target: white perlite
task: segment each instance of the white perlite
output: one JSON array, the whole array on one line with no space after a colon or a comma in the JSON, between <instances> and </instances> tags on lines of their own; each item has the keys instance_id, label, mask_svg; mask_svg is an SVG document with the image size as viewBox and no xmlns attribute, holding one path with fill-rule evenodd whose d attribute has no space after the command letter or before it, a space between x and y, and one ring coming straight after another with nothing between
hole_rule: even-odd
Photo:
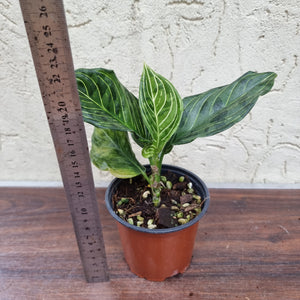
<instances>
[{"instance_id":1,"label":"white perlite","mask_svg":"<svg viewBox=\"0 0 300 300\"><path fill-rule=\"evenodd\" d=\"M198 139L191 144L175 147L171 155L167 156L165 162L187 168L196 173L208 183L300 183L300 94L298 56L300 52L299 32L300 28L300 13L298 0L242 1L159 0L155 1L137 0L110 1L64 0L75 67L102 67L114 70L122 83L137 95L142 68L144 62L159 73L170 79L183 97L201 92L214 87L230 83L248 70L260 72L273 71L278 74L273 91L259 100L249 116L232 128L216 136ZM0 117L0 181L60 181L60 175L40 94L18 1L2 0L0 4L0 83L2 91ZM106 183L112 177L94 168L95 182ZM89 140L92 132L91 126L87 126Z\"/></svg>"}]
</instances>

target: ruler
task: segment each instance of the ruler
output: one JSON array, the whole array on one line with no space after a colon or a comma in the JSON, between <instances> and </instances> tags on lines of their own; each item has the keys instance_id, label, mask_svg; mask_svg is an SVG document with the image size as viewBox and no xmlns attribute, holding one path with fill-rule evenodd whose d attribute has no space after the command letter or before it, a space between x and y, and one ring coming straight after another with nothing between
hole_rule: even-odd
<instances>
[{"instance_id":1,"label":"ruler","mask_svg":"<svg viewBox=\"0 0 300 300\"><path fill-rule=\"evenodd\" d=\"M72 219L84 272L87 282L103 282L109 280L105 250L91 167L87 142L82 116L75 75L64 9L62 0L19 0L24 20L41 93L53 140Z\"/></svg>"}]
</instances>

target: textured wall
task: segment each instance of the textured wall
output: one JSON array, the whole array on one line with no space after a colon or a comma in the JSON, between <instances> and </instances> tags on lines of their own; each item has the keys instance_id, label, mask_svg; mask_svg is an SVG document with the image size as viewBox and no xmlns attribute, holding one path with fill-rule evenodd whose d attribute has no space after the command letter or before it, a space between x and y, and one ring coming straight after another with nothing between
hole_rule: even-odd
<instances>
[{"instance_id":1,"label":"textured wall","mask_svg":"<svg viewBox=\"0 0 300 300\"><path fill-rule=\"evenodd\" d=\"M229 83L247 71L276 71L278 75L273 91L259 101L250 114L242 122L223 133L212 137L199 139L188 145L175 147L174 152L166 158L165 162L183 166L197 173L208 182L249 183L300 183L300 121L299 54L300 8L297 0L244 1L240 0L218 0L214 1L196 0L160 0L152 1L140 0L104 1L80 0L64 0L75 67L103 67L114 69L120 80L137 95L140 76L144 62L172 81L182 96L198 93L214 87ZM2 95L0 115L0 180L61 180L40 95L18 1L0 0L0 82ZM107 175L94 169L96 182L101 183L108 181ZM87 126L88 137L91 133L91 127Z\"/></svg>"}]
</instances>

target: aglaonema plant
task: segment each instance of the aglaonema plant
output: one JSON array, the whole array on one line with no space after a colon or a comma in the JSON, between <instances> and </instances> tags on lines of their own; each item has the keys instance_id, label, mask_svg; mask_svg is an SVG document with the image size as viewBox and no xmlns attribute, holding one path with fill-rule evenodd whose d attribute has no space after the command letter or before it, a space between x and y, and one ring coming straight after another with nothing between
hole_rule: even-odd
<instances>
[{"instance_id":1,"label":"aglaonema plant","mask_svg":"<svg viewBox=\"0 0 300 300\"><path fill-rule=\"evenodd\" d=\"M244 118L254 106L259 97L269 92L273 86L276 74L272 72L258 73L249 71L230 84L212 89L208 91L182 99L175 88L167 79L153 71L150 67L144 65L139 87L139 97L137 98L121 84L113 71L101 68L91 69L77 69L76 74L78 88L83 114L84 121L95 126L92 138L91 160L99 169L109 171L115 176L121 178L131 178L142 174L151 187L154 206L159 206L160 202L161 180L161 168L164 156L172 150L173 146L193 142L196 138L211 136L226 130ZM128 133L132 135L133 140L142 148L142 155L149 160L151 168L151 174L147 174L145 168L137 159L132 149Z\"/></svg>"}]
</instances>

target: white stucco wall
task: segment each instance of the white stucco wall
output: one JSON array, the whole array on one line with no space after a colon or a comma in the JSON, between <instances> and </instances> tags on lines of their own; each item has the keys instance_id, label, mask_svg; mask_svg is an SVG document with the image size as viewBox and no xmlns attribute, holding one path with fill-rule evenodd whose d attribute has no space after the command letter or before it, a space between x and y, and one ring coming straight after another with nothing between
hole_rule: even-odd
<instances>
[{"instance_id":1,"label":"white stucco wall","mask_svg":"<svg viewBox=\"0 0 300 300\"><path fill-rule=\"evenodd\" d=\"M75 67L102 67L113 69L123 84L137 95L142 66L144 62L172 81L183 97L231 82L248 70L261 72L272 71L278 73L273 91L259 100L252 112L239 124L217 136L199 139L190 144L176 147L171 155L167 156L165 162L185 167L195 172L207 182L232 183L274 183L287 184L300 183L300 76L299 72L300 34L300 11L298 0L272 0L268 1L218 0L214 1L196 0L160 0L152 1L140 0L104 1L80 0L64 0ZM0 75L1 99L0 122L0 181L60 181L60 175L46 119L18 1L0 0ZM96 183L105 184L111 177L94 169ZM91 126L87 126L88 137L92 134Z\"/></svg>"}]
</instances>

